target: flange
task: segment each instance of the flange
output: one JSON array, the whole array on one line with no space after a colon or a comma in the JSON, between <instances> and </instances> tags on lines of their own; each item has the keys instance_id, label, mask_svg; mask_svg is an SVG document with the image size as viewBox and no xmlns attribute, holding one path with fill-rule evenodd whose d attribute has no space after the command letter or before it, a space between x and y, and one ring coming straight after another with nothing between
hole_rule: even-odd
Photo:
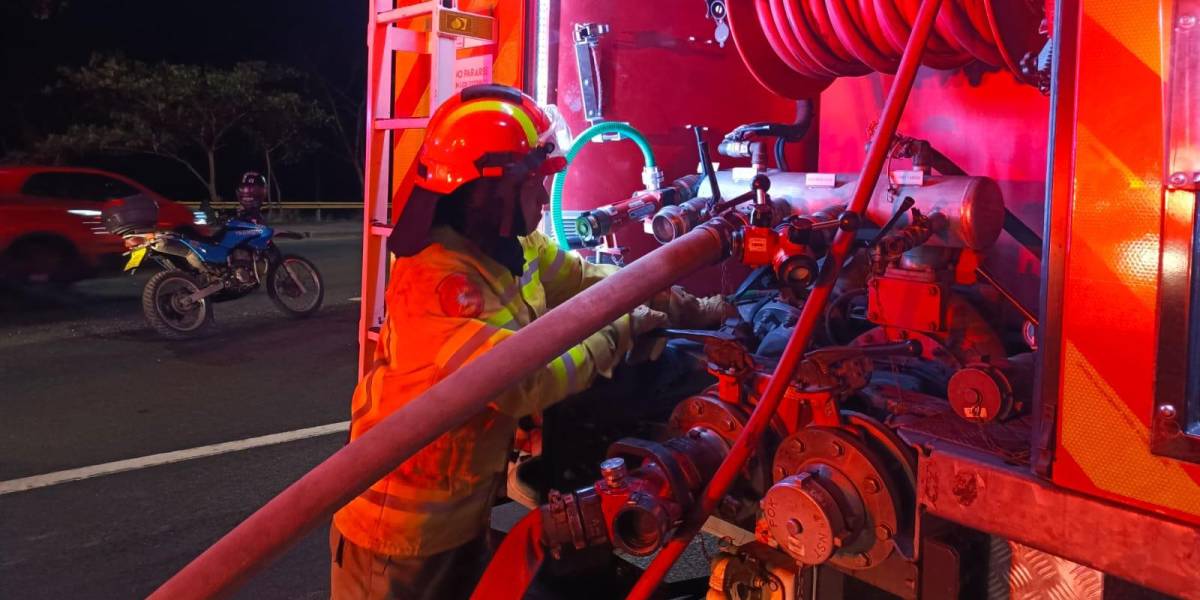
<instances>
[{"instance_id":1,"label":"flange","mask_svg":"<svg viewBox=\"0 0 1200 600\"><path fill-rule=\"evenodd\" d=\"M782 548L799 561L814 564L811 560L822 555L819 537L793 536L787 526L792 519L801 527L816 526L818 534L828 530L831 548L827 557L828 562L849 569L865 569L881 564L895 549L894 539L900 528L899 520L900 508L898 496L905 489L895 481L884 460L861 439L846 431L822 427L808 427L784 440L777 451L772 471L777 481L764 499L764 511L770 506L769 499L775 499L772 533ZM830 501L836 506L836 510L827 507Z\"/></svg>"}]
</instances>

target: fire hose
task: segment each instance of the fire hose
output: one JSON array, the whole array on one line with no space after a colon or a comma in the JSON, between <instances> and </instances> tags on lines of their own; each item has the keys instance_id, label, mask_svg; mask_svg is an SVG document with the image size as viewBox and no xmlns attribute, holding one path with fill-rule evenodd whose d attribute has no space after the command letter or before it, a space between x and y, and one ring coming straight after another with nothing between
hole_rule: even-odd
<instances>
[{"instance_id":1,"label":"fire hose","mask_svg":"<svg viewBox=\"0 0 1200 600\"><path fill-rule=\"evenodd\" d=\"M730 0L728 10L731 30L739 52L756 79L771 91L789 98L807 97L826 88L836 77L865 75L872 72L895 73L918 11L919 0ZM1023 56L1039 47L1038 26L1045 10L1034 0L947 0L935 22L923 60L925 65L937 69L957 69L977 60L989 66L1004 68L1019 77L1029 77L1020 69Z\"/></svg>"},{"instance_id":2,"label":"fire hose","mask_svg":"<svg viewBox=\"0 0 1200 600\"><path fill-rule=\"evenodd\" d=\"M196 599L216 597L228 593L347 502L446 431L462 426L486 407L499 394L540 369L574 345L680 279L722 258L728 236L714 223L696 229L674 241L651 252L540 317L504 341L502 351L485 353L446 377L310 471L229 532L155 591L150 599Z\"/></svg>"},{"instance_id":3,"label":"fire hose","mask_svg":"<svg viewBox=\"0 0 1200 600\"><path fill-rule=\"evenodd\" d=\"M843 263L854 242L854 231L838 230L817 282L805 303L798 321L775 370L742 432L704 491L702 497L669 542L652 561L629 595L629 599L643 600L649 598L724 496L741 471L744 464L758 444L791 381L808 345L817 322L823 313ZM848 212L854 214L864 214L890 149L934 23L943 0L923 0L912 33L909 38L883 109L879 125L875 130Z\"/></svg>"},{"instance_id":4,"label":"fire hose","mask_svg":"<svg viewBox=\"0 0 1200 600\"><path fill-rule=\"evenodd\" d=\"M543 541L544 530L541 510L534 509L519 521L507 534L497 550L472 595L470 600L520 600L535 578L545 556Z\"/></svg>"}]
</instances>

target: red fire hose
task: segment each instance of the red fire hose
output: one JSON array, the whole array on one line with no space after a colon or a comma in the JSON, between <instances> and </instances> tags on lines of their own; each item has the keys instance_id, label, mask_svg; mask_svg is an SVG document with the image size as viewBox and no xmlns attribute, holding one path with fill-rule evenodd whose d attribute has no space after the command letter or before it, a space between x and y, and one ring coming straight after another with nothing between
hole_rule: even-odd
<instances>
[{"instance_id":1,"label":"red fire hose","mask_svg":"<svg viewBox=\"0 0 1200 600\"><path fill-rule=\"evenodd\" d=\"M266 504L185 567L151 595L151 599L200 599L225 595L351 499L443 433L460 426L479 413L496 396L543 367L571 347L674 282L720 259L725 245L721 233L702 226L648 254L547 313L505 340L498 351L487 352L460 368L321 463Z\"/></svg>"},{"instance_id":2,"label":"red fire hose","mask_svg":"<svg viewBox=\"0 0 1200 600\"><path fill-rule=\"evenodd\" d=\"M765 431L793 377L796 369L806 350L818 318L822 315L844 260L850 250L855 236L853 232L838 230L818 282L805 303L797 324L776 368L746 425L703 493L701 499L670 541L653 560L628 596L628 600L643 600L649 598L736 479ZM848 210L859 215L864 215L872 193L875 187L911 89L942 0L924 0L917 15L916 22L899 64L898 70L885 103L879 125L875 131Z\"/></svg>"},{"instance_id":3,"label":"red fire hose","mask_svg":"<svg viewBox=\"0 0 1200 600\"><path fill-rule=\"evenodd\" d=\"M866 75L872 72L896 73L909 33L914 29L920 0L728 0L728 11L730 26L737 48L752 74L769 90L789 98L807 97L824 89L837 77ZM1028 52L1036 52L1044 40L1037 33L1044 11L1037 0L945 0L931 31L923 59L924 65L938 69L958 69L976 60L992 67L1005 68L1018 77L1024 77L1019 63Z\"/></svg>"},{"instance_id":4,"label":"red fire hose","mask_svg":"<svg viewBox=\"0 0 1200 600\"><path fill-rule=\"evenodd\" d=\"M506 535L472 594L471 600L521 600L532 583L544 559L545 551L542 541L543 527L541 509L535 508L521 519Z\"/></svg>"}]
</instances>

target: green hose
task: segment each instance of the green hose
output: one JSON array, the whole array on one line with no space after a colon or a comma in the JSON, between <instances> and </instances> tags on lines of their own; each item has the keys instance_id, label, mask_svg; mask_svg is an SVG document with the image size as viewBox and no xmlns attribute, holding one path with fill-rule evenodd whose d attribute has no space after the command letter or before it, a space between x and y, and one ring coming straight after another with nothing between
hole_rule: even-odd
<instances>
[{"instance_id":1,"label":"green hose","mask_svg":"<svg viewBox=\"0 0 1200 600\"><path fill-rule=\"evenodd\" d=\"M628 123L605 121L592 126L581 133L572 144L565 156L568 165L582 149L586 145L598 135L618 133L635 142L643 154L645 168L651 169L657 167L652 150L645 137ZM550 197L550 215L555 237L559 245L565 249L569 247L563 220L562 197L566 174L566 169L554 174Z\"/></svg>"}]
</instances>

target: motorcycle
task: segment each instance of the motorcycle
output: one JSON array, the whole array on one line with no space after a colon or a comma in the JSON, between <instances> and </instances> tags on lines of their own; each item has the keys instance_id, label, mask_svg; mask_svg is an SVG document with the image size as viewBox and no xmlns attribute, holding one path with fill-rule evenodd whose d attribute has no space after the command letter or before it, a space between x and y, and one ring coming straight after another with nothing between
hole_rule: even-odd
<instances>
[{"instance_id":1,"label":"motorcycle","mask_svg":"<svg viewBox=\"0 0 1200 600\"><path fill-rule=\"evenodd\" d=\"M213 304L241 298L263 286L275 306L286 315L298 318L310 316L320 308L324 294L323 280L315 265L301 256L282 253L274 239L301 239L301 234L276 231L268 226L236 218L229 220L212 236L153 229L158 208L150 199L129 198L112 202L102 210L105 228L123 237L128 258L123 271L132 273L149 259L164 269L150 278L143 289L142 306L147 321L159 334L171 339L185 339L200 336L213 326Z\"/></svg>"}]
</instances>

